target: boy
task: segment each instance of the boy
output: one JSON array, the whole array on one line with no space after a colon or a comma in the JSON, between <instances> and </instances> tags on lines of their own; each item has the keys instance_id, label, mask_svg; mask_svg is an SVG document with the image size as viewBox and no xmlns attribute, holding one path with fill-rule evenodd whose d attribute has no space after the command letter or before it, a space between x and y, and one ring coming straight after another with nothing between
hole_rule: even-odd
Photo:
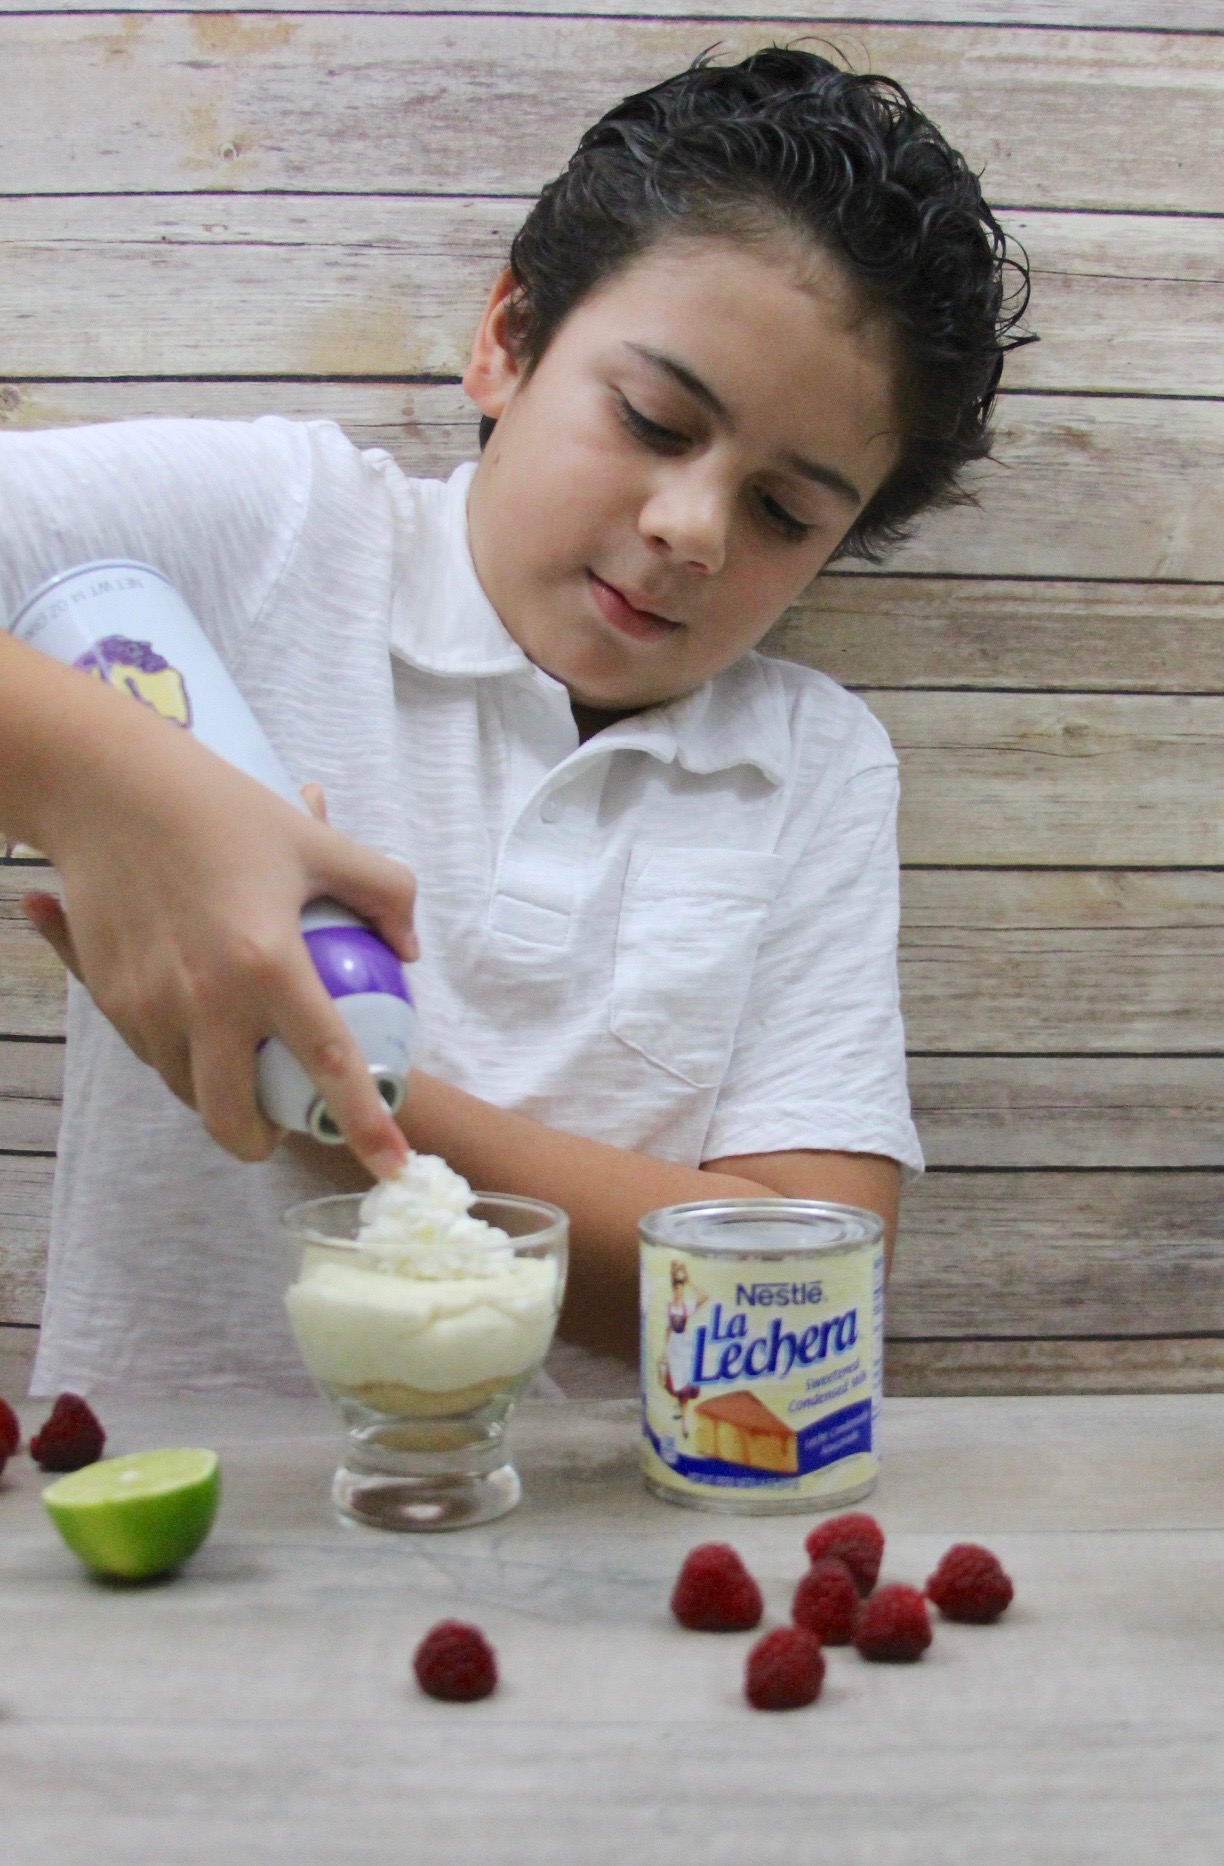
<instances>
[{"instance_id":1,"label":"boy","mask_svg":"<svg viewBox=\"0 0 1224 1866\"><path fill-rule=\"evenodd\" d=\"M86 704L62 669L19 670L45 697L0 779L0 822L48 850L65 879L67 919L36 897L30 909L116 1028L75 988L45 1324L34 1385L298 1385L272 1238L281 1206L343 1183L344 1163L307 1143L280 1147L253 1103L253 1046L273 1030L297 1048L371 1172L392 1170L403 1142L375 1107L304 968L296 912L324 889L362 911L408 957L410 884L397 860L419 875L421 1049L398 1125L413 1148L442 1154L475 1185L549 1198L570 1212L575 1250L565 1329L593 1346L633 1352L637 1219L656 1206L704 1196L810 1196L869 1206L894 1224L901 1171L922 1165L908 1110L896 975L895 759L863 705L819 675L754 653L767 628L834 555L875 552L924 507L954 496L957 470L989 448L988 415L1009 339L1004 240L964 163L894 85L777 49L730 68L698 66L607 113L534 207L488 300L463 382L482 414L482 455L443 483L407 479L384 454L360 454L330 425L138 423L0 443L0 608L10 615L37 581L91 556L138 556L166 572L209 632L292 773L321 785L332 821L375 855L295 816L183 737L100 690ZM48 716L67 708L51 782Z\"/></svg>"}]
</instances>

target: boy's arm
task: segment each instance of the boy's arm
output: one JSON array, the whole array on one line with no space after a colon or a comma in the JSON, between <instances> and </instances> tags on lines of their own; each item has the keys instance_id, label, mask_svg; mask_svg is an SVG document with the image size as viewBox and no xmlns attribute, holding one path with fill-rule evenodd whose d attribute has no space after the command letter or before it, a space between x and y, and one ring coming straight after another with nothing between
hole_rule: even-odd
<instances>
[{"instance_id":1,"label":"boy's arm","mask_svg":"<svg viewBox=\"0 0 1224 1866\"><path fill-rule=\"evenodd\" d=\"M412 1148L440 1155L475 1187L551 1200L569 1214L573 1249L562 1327L566 1336L594 1349L635 1358L638 1344L638 1222L644 1214L665 1205L718 1197L809 1197L862 1205L882 1215L890 1238L896 1221L900 1173L894 1161L872 1156L817 1152L751 1156L693 1168L565 1132L494 1105L414 1069L399 1120ZM324 1150L307 1141L312 1157L340 1186L346 1164L318 1159ZM352 1173L342 1181L353 1188L365 1182Z\"/></svg>"},{"instance_id":2,"label":"boy's arm","mask_svg":"<svg viewBox=\"0 0 1224 1866\"><path fill-rule=\"evenodd\" d=\"M897 1161L882 1155L841 1151L797 1150L726 1158L705 1162L700 1172L732 1175L759 1182L769 1194L791 1198L821 1200L860 1207L878 1214L884 1222L885 1274L890 1272L900 1207L901 1169Z\"/></svg>"},{"instance_id":3,"label":"boy's arm","mask_svg":"<svg viewBox=\"0 0 1224 1866\"><path fill-rule=\"evenodd\" d=\"M327 892L370 919L403 957L411 957L412 879L408 871L298 811L151 711L0 632L0 831L42 849L59 871L65 902L35 890L22 902L26 912L126 1041L202 1119L215 1140L243 1160L265 1158L279 1138L254 1102L254 1065L257 1040L276 1033L298 1055L370 1172L393 1172L405 1152L402 1137L380 1101L347 1028L315 974L297 927L303 902Z\"/></svg>"}]
</instances>

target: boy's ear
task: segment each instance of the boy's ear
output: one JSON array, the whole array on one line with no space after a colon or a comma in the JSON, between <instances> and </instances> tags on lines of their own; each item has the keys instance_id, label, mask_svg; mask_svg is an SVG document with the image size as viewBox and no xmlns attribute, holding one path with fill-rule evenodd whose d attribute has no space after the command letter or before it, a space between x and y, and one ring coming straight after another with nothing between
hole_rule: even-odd
<instances>
[{"instance_id":1,"label":"boy's ear","mask_svg":"<svg viewBox=\"0 0 1224 1866\"><path fill-rule=\"evenodd\" d=\"M512 271L508 265L502 270L491 290L473 341L469 362L462 378L462 387L483 414L497 420L501 415L522 373L507 342L506 305L518 287Z\"/></svg>"}]
</instances>

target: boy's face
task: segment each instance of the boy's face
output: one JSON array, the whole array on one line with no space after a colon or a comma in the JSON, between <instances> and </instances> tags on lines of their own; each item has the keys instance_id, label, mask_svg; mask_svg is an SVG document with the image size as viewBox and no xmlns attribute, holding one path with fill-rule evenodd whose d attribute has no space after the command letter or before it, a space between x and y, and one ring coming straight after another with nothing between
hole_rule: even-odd
<instances>
[{"instance_id":1,"label":"boy's face","mask_svg":"<svg viewBox=\"0 0 1224 1866\"><path fill-rule=\"evenodd\" d=\"M513 280L503 272L486 308L463 385L480 409L498 420L470 487L468 511L472 556L484 591L513 639L583 706L634 711L690 692L750 650L819 570L898 460L900 451L891 332L882 317L867 317L835 263L814 253L802 272L785 247L752 250L706 239L657 245L578 304L556 333L533 375L525 379L505 342L504 308Z\"/></svg>"}]
</instances>

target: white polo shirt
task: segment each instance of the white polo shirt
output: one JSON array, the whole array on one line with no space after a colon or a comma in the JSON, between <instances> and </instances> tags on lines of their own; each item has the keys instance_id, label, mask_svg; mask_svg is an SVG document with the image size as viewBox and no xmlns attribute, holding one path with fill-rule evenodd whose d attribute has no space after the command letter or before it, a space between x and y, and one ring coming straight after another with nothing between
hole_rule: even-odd
<instances>
[{"instance_id":1,"label":"white polo shirt","mask_svg":"<svg viewBox=\"0 0 1224 1866\"><path fill-rule=\"evenodd\" d=\"M41 579L93 557L128 555L155 565L177 585L224 657L293 777L322 782L334 824L415 869L422 958L414 970L421 1066L464 1089L563 1129L693 1165L726 1155L809 1148L873 1152L922 1167L908 1105L897 984L896 763L884 731L860 701L817 672L752 654L692 695L608 727L580 747L565 688L525 658L482 593L467 544L466 496L475 465L461 465L446 482L408 479L384 452L358 452L333 424L145 422L0 437L0 607L9 615ZM74 984L44 1326L33 1389L304 1387L283 1311L275 1219L285 1204L328 1188L312 1169L281 1155L253 1167L232 1161L121 1041Z\"/></svg>"}]
</instances>

